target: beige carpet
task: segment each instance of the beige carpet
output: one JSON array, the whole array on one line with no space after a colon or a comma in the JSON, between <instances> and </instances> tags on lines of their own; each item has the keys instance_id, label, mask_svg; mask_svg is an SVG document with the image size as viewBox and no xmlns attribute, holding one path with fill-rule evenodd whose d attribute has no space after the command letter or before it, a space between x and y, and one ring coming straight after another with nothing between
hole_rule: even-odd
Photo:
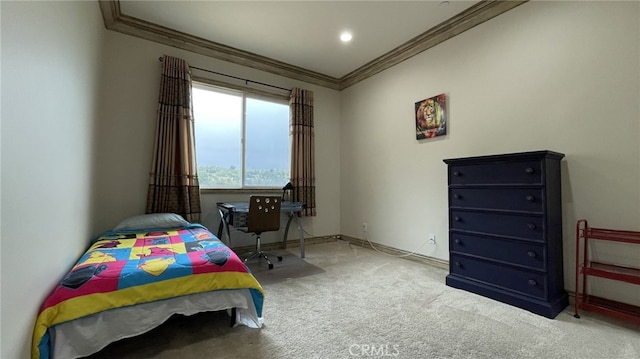
<instances>
[{"instance_id":1,"label":"beige carpet","mask_svg":"<svg viewBox=\"0 0 640 359\"><path fill-rule=\"evenodd\" d=\"M269 271L267 263L264 259L253 258L247 262L252 274L256 277L263 287L283 281L323 273L326 271L300 258L299 256L287 251L280 251L268 256L275 267ZM283 260L279 262L277 259L277 255L283 256Z\"/></svg>"},{"instance_id":2,"label":"beige carpet","mask_svg":"<svg viewBox=\"0 0 640 359\"><path fill-rule=\"evenodd\" d=\"M446 271L404 259L395 258L342 242L332 242L307 247L307 261L325 272L265 284L265 325L261 330L243 327L229 328L225 313L207 313L186 317L174 317L158 328L144 335L113 344L91 358L380 358L553 358L640 359L640 327L617 322L585 311L580 319L574 318L570 307L553 320L473 294L448 287L444 283Z\"/></svg>"}]
</instances>

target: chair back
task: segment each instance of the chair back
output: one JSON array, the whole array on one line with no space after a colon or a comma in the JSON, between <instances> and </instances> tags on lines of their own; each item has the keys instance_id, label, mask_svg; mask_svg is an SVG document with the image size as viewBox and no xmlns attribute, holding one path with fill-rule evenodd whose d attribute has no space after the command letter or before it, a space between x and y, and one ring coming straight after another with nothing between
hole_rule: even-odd
<instances>
[{"instance_id":1,"label":"chair back","mask_svg":"<svg viewBox=\"0 0 640 359\"><path fill-rule=\"evenodd\" d=\"M268 231L279 231L280 225L281 196L255 195L251 195L250 198L249 209L247 221L248 232L260 233Z\"/></svg>"}]
</instances>

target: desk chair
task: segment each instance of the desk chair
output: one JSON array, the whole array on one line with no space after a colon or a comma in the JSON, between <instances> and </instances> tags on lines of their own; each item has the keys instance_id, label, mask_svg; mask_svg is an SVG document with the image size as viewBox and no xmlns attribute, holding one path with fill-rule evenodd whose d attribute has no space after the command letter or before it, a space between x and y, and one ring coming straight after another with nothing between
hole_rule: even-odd
<instances>
[{"instance_id":1,"label":"desk chair","mask_svg":"<svg viewBox=\"0 0 640 359\"><path fill-rule=\"evenodd\" d=\"M249 260L255 257L259 257L265 259L268 264L269 269L273 269L273 265L269 259L266 252L261 251L261 233L269 231L278 231L280 227L280 222L281 198L278 196L256 195L251 195L249 203L249 210L247 218L247 227L239 229L246 233L254 233L256 236L256 251L250 254L244 261L245 263ZM277 256L278 261L282 261L282 256Z\"/></svg>"}]
</instances>

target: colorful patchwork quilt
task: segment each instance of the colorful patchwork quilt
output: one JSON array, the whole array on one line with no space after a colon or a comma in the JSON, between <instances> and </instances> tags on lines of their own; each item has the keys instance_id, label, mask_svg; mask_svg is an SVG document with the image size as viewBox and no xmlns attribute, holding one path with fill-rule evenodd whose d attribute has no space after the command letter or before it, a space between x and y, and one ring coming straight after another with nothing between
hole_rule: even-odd
<instances>
[{"instance_id":1,"label":"colorful patchwork quilt","mask_svg":"<svg viewBox=\"0 0 640 359\"><path fill-rule=\"evenodd\" d=\"M124 231L109 231L102 234L81 257L46 299L39 311L34 330L32 346L32 358L49 358L51 351L51 337L49 331L55 325L111 309L156 301L191 294L217 290L250 289L258 317L262 317L263 289L236 254L204 227L197 223L184 228L136 233Z\"/></svg>"}]
</instances>

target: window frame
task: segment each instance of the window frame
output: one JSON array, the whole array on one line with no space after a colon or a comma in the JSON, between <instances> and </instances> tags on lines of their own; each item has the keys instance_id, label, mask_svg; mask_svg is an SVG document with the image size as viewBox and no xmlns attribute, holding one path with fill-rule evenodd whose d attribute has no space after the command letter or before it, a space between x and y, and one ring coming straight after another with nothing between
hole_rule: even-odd
<instances>
[{"instance_id":1,"label":"window frame","mask_svg":"<svg viewBox=\"0 0 640 359\"><path fill-rule=\"evenodd\" d=\"M208 87L221 90L219 92L236 93L240 93L243 98L243 107L241 149L242 149L241 170L241 187L231 188L199 188L202 193L255 193L256 189L263 193L281 193L282 189L280 186L248 186L244 185L245 179L246 143L246 97L248 96L254 99L275 102L281 102L289 107L290 93L289 91L280 90L280 92L275 92L258 89L246 86L229 83L196 76L192 76L192 87ZM289 156L291 159L291 152Z\"/></svg>"}]
</instances>

